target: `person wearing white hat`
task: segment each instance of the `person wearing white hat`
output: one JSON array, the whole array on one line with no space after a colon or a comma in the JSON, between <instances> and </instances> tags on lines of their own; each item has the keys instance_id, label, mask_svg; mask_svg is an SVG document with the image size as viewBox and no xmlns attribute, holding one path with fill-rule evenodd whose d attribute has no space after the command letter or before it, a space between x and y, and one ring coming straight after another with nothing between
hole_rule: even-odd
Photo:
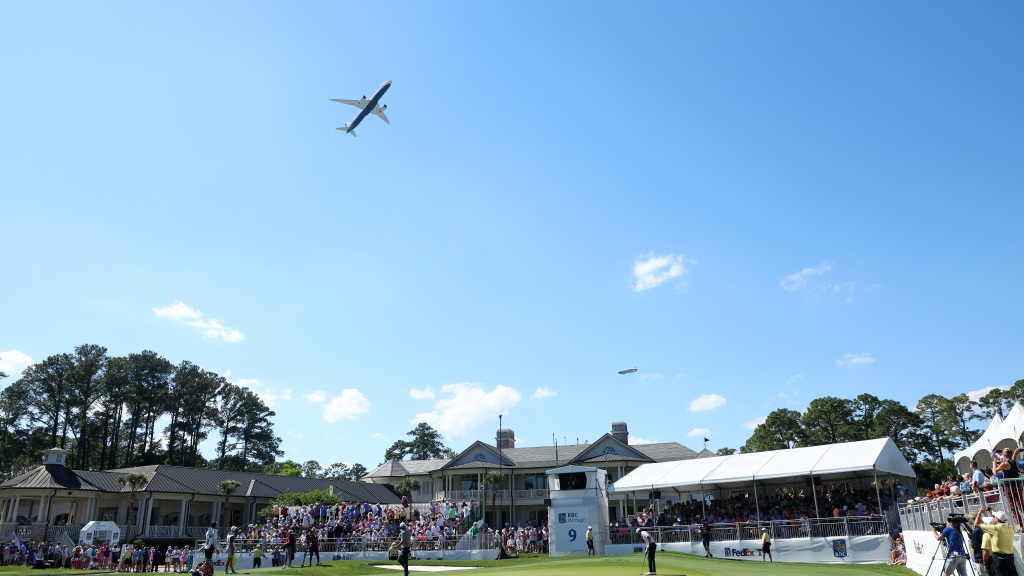
<instances>
[{"instance_id":1,"label":"person wearing white hat","mask_svg":"<svg viewBox=\"0 0 1024 576\"><path fill-rule=\"evenodd\" d=\"M764 561L766 558L773 562L773 559L771 551L771 536L767 528L765 527L761 529L762 535L762 560Z\"/></svg>"},{"instance_id":2,"label":"person wearing white hat","mask_svg":"<svg viewBox=\"0 0 1024 576\"><path fill-rule=\"evenodd\" d=\"M398 541L398 545L400 550L398 560L399 564L403 567L404 572L404 576L409 576L409 565L411 541L411 532L408 528L405 522L401 522L399 526Z\"/></svg>"},{"instance_id":3,"label":"person wearing white hat","mask_svg":"<svg viewBox=\"0 0 1024 576\"><path fill-rule=\"evenodd\" d=\"M648 563L649 571L646 576L652 576L656 574L655 552L657 546L653 537L648 531L639 527L636 528L636 532L646 544L646 549L645 553Z\"/></svg>"},{"instance_id":4,"label":"person wearing white hat","mask_svg":"<svg viewBox=\"0 0 1024 576\"><path fill-rule=\"evenodd\" d=\"M588 526L586 534L587 554L589 556L596 556L594 545L593 532L592 526Z\"/></svg>"},{"instance_id":5,"label":"person wearing white hat","mask_svg":"<svg viewBox=\"0 0 1024 576\"><path fill-rule=\"evenodd\" d=\"M233 526L228 530L226 543L228 556L225 565L225 574L237 574L235 568L236 556L235 558L236 548L236 543L235 545L237 527Z\"/></svg>"},{"instance_id":6,"label":"person wearing white hat","mask_svg":"<svg viewBox=\"0 0 1024 576\"><path fill-rule=\"evenodd\" d=\"M979 528L986 534L991 535L992 551L992 576L1018 576L1015 565L1014 554L1014 529L1006 523L1006 514L1001 510L993 511L992 507L982 507L975 518L974 526ZM995 520L994 524L983 524L983 514L986 510L992 512L992 516Z\"/></svg>"}]
</instances>

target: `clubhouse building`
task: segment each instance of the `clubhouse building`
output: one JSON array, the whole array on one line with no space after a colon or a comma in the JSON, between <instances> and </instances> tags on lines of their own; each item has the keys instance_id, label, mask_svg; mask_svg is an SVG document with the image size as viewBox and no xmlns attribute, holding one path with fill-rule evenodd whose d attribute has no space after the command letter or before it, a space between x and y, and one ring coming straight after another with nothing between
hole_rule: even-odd
<instances>
[{"instance_id":1,"label":"clubhouse building","mask_svg":"<svg viewBox=\"0 0 1024 576\"><path fill-rule=\"evenodd\" d=\"M58 448L43 451L43 465L0 484L0 534L16 533L21 541L76 541L83 526L92 520L116 522L128 541L138 538L196 539L203 536L212 519L225 526L253 523L258 513L281 494L325 490L346 501L394 504L402 502L393 487L409 476L420 482L420 489L412 494L412 505L441 501L474 503L486 522L494 526L510 522L545 521L549 495L546 471L571 464L605 469L610 484L643 464L683 460L713 454L696 452L676 442L629 445L626 422L614 422L611 431L592 443L534 447L515 447L514 430L499 429L495 445L478 440L451 459L388 461L356 482L161 465L142 466L102 471L70 470L65 465L68 451ZM610 494L610 521L623 521L637 507L634 497ZM141 474L147 481L133 493L118 480L130 474ZM238 490L226 496L217 485L229 480L238 482ZM499 472L503 478L495 487L485 485L484 478L489 472Z\"/></svg>"}]
</instances>

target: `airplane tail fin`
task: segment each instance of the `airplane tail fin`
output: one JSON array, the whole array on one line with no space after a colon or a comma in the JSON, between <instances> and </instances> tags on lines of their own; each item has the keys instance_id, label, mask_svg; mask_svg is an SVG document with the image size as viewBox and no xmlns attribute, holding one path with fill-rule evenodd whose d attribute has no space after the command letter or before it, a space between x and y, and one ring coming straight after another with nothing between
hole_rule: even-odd
<instances>
[{"instance_id":1,"label":"airplane tail fin","mask_svg":"<svg viewBox=\"0 0 1024 576\"><path fill-rule=\"evenodd\" d=\"M351 123L346 123L345 126L336 128L336 130L341 130L346 132L346 133L350 134L354 137L356 137L356 133L355 132L351 127Z\"/></svg>"}]
</instances>

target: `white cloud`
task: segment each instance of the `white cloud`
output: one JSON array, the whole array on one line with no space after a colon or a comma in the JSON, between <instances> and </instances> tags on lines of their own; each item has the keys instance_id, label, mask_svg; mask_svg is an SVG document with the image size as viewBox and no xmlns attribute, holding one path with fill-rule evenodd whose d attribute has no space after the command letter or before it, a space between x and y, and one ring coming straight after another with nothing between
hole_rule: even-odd
<instances>
[{"instance_id":1,"label":"white cloud","mask_svg":"<svg viewBox=\"0 0 1024 576\"><path fill-rule=\"evenodd\" d=\"M811 277L823 275L830 271L831 267L830 263L826 262L817 267L811 268L805 268L798 272L793 273L783 278L780 284L785 291L794 292L806 287Z\"/></svg>"},{"instance_id":2,"label":"white cloud","mask_svg":"<svg viewBox=\"0 0 1024 576\"><path fill-rule=\"evenodd\" d=\"M548 397L557 396L557 392L549 389L545 387L538 387L533 394L533 398L539 399Z\"/></svg>"},{"instance_id":3,"label":"white cloud","mask_svg":"<svg viewBox=\"0 0 1024 576\"><path fill-rule=\"evenodd\" d=\"M183 302L176 301L169 305L152 309L158 317L167 318L199 329L206 338L220 338L229 343L239 342L245 339L244 334L240 331L226 326L219 321L205 316L202 312L191 308Z\"/></svg>"},{"instance_id":4,"label":"white cloud","mask_svg":"<svg viewBox=\"0 0 1024 576\"><path fill-rule=\"evenodd\" d=\"M751 421L744 423L744 428L748 430L754 430L761 424L765 423L766 419L766 416L762 416Z\"/></svg>"},{"instance_id":5,"label":"white cloud","mask_svg":"<svg viewBox=\"0 0 1024 576\"><path fill-rule=\"evenodd\" d=\"M311 402L316 403L320 403L324 402L327 398L327 394L324 392L319 390L308 394L303 395L303 398Z\"/></svg>"},{"instance_id":6,"label":"white cloud","mask_svg":"<svg viewBox=\"0 0 1024 576\"><path fill-rule=\"evenodd\" d=\"M638 378L643 381L649 381L660 380L664 379L663 373L657 372L659 373L654 373L650 374L644 373Z\"/></svg>"},{"instance_id":7,"label":"white cloud","mask_svg":"<svg viewBox=\"0 0 1024 576\"><path fill-rule=\"evenodd\" d=\"M700 412L712 410L723 406L727 403L727 399L717 394L705 394L691 401L689 405L688 410L692 412Z\"/></svg>"},{"instance_id":8,"label":"white cloud","mask_svg":"<svg viewBox=\"0 0 1024 576\"><path fill-rule=\"evenodd\" d=\"M792 384L797 382L803 379L805 375L801 374L797 374L788 378L786 382L788 384Z\"/></svg>"},{"instance_id":9,"label":"white cloud","mask_svg":"<svg viewBox=\"0 0 1024 576\"><path fill-rule=\"evenodd\" d=\"M448 439L465 438L476 438L479 426L485 425L490 429L494 429L499 415L508 413L509 409L518 404L522 398L521 394L513 388L498 385L488 392L480 383L445 384L441 389L441 398L436 401L433 411L416 414L412 422L426 422Z\"/></svg>"},{"instance_id":10,"label":"white cloud","mask_svg":"<svg viewBox=\"0 0 1024 576\"><path fill-rule=\"evenodd\" d=\"M387 438L383 433L377 432L372 435L372 438L380 440L386 440Z\"/></svg>"},{"instance_id":11,"label":"white cloud","mask_svg":"<svg viewBox=\"0 0 1024 576\"><path fill-rule=\"evenodd\" d=\"M988 386L979 390L971 391L966 393L970 400L977 402L980 398L984 396L993 390L998 389L1006 390L1009 389L1009 386Z\"/></svg>"},{"instance_id":12,"label":"white cloud","mask_svg":"<svg viewBox=\"0 0 1024 576\"><path fill-rule=\"evenodd\" d=\"M330 400L323 408L322 414L323 420L329 423L335 423L340 420L345 419L354 420L361 414L368 413L370 409L370 403L366 396L356 389L343 389L340 395L330 398Z\"/></svg>"},{"instance_id":13,"label":"white cloud","mask_svg":"<svg viewBox=\"0 0 1024 576\"><path fill-rule=\"evenodd\" d=\"M0 372L6 373L9 377L18 378L23 370L34 363L30 356L17 350L12 349L0 352Z\"/></svg>"},{"instance_id":14,"label":"white cloud","mask_svg":"<svg viewBox=\"0 0 1024 576\"><path fill-rule=\"evenodd\" d=\"M279 405L279 401L287 401L291 400L291 389L278 389L261 383L258 379L252 378L239 378L231 383L241 387L247 388L257 395L269 409ZM225 379L229 379L231 375L231 370L226 370L224 374Z\"/></svg>"},{"instance_id":15,"label":"white cloud","mask_svg":"<svg viewBox=\"0 0 1024 576\"><path fill-rule=\"evenodd\" d=\"M420 389L412 388L410 391L410 396L415 399L433 399L435 396L434 389L430 386Z\"/></svg>"},{"instance_id":16,"label":"white cloud","mask_svg":"<svg viewBox=\"0 0 1024 576\"><path fill-rule=\"evenodd\" d=\"M786 404L795 406L801 404L801 401L791 397L784 392L779 392L777 397L781 400L785 400Z\"/></svg>"},{"instance_id":17,"label":"white cloud","mask_svg":"<svg viewBox=\"0 0 1024 576\"><path fill-rule=\"evenodd\" d=\"M649 253L637 258L634 262L632 287L634 291L639 292L656 287L671 279L679 277L689 272L684 265L683 256L674 254L658 255Z\"/></svg>"},{"instance_id":18,"label":"white cloud","mask_svg":"<svg viewBox=\"0 0 1024 576\"><path fill-rule=\"evenodd\" d=\"M642 437L629 435L628 438L628 443L631 445L649 444L658 443L658 441L644 438Z\"/></svg>"},{"instance_id":19,"label":"white cloud","mask_svg":"<svg viewBox=\"0 0 1024 576\"><path fill-rule=\"evenodd\" d=\"M712 434L712 431L708 428L695 428L686 434L689 437L702 437L700 438L706 437Z\"/></svg>"},{"instance_id":20,"label":"white cloud","mask_svg":"<svg viewBox=\"0 0 1024 576\"><path fill-rule=\"evenodd\" d=\"M875 359L868 353L861 353L857 354L846 354L842 359L838 359L836 362L839 367L847 367L864 366L869 365L875 362Z\"/></svg>"}]
</instances>

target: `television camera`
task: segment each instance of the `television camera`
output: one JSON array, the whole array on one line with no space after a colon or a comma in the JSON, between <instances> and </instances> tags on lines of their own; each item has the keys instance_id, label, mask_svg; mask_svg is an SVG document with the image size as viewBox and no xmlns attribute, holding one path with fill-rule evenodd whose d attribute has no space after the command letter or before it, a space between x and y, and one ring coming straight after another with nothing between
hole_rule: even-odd
<instances>
[{"instance_id":1,"label":"television camera","mask_svg":"<svg viewBox=\"0 0 1024 576\"><path fill-rule=\"evenodd\" d=\"M952 523L955 527L964 529L970 532L972 526L970 522L965 518L963 514L952 513L947 517L947 521ZM939 531L943 530L946 526L946 524L940 523L930 523L931 527L936 530Z\"/></svg>"}]
</instances>

